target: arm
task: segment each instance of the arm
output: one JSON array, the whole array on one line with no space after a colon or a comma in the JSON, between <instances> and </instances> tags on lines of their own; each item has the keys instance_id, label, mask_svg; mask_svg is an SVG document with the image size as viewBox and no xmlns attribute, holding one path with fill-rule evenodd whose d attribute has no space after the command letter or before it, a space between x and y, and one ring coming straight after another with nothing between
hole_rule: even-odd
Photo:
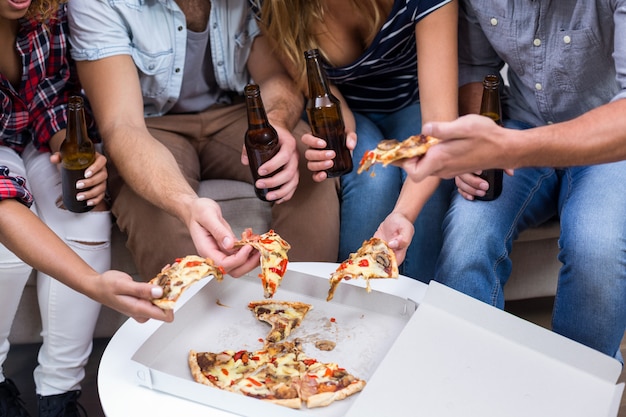
<instances>
[{"instance_id":1,"label":"arm","mask_svg":"<svg viewBox=\"0 0 626 417\"><path fill-rule=\"evenodd\" d=\"M454 120L457 116L457 36L456 32L457 12L456 1L442 7L421 20L416 26L417 54L421 110L423 123L435 120ZM375 236L385 239L400 257L399 262L403 259L413 236L413 224L427 200L434 192L439 184L439 178L423 178L422 182L406 179L393 211L378 228ZM410 161L416 162L416 157L403 162L403 165Z\"/></svg>"},{"instance_id":2,"label":"arm","mask_svg":"<svg viewBox=\"0 0 626 417\"><path fill-rule=\"evenodd\" d=\"M229 254L236 239L230 227L222 215L218 204L212 200L198 197L181 172L172 153L149 133L145 123L143 112L143 99L136 68L130 55L116 55L93 61L79 61L77 65L82 84L88 97L108 155L128 185L147 200L181 220L189 229L199 255L210 257L233 276L243 274L256 266L258 260L250 256L250 250L244 247L233 255Z\"/></svg>"},{"instance_id":3,"label":"arm","mask_svg":"<svg viewBox=\"0 0 626 417\"><path fill-rule=\"evenodd\" d=\"M425 126L423 132L445 140L431 149L422 160L403 163L403 167L414 180L418 181L430 175L436 175L443 178L451 178L464 172L480 170L485 167L514 168L533 166L567 166L586 165L615 162L626 159L626 120L622 117L626 110L626 99L622 99L603 105L569 121L520 131L502 128L485 118L473 115L465 116L451 123L432 123Z\"/></svg>"},{"instance_id":4,"label":"arm","mask_svg":"<svg viewBox=\"0 0 626 417\"><path fill-rule=\"evenodd\" d=\"M161 287L136 282L127 274L117 271L108 271L100 275L87 264L25 206L14 199L0 200L0 239L3 244L25 262L34 268L54 277L67 285L97 301L136 319L141 322L151 318L172 322L173 317L171 312L167 313L151 303L149 299L162 296ZM32 237L37 237L37 247L46 250L34 250Z\"/></svg>"}]
</instances>

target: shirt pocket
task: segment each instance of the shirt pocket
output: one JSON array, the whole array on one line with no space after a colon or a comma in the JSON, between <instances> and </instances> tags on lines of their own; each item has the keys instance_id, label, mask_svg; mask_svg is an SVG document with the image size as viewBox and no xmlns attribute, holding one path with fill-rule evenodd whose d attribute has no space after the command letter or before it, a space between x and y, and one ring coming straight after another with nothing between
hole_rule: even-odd
<instances>
[{"instance_id":1,"label":"shirt pocket","mask_svg":"<svg viewBox=\"0 0 626 417\"><path fill-rule=\"evenodd\" d=\"M141 88L144 96L154 98L159 96L166 90L171 78L172 68L174 57L173 51L169 50L155 53L148 53L132 47L131 55L138 69Z\"/></svg>"},{"instance_id":2,"label":"shirt pocket","mask_svg":"<svg viewBox=\"0 0 626 417\"><path fill-rule=\"evenodd\" d=\"M607 74L607 68L615 68L610 51L605 50L601 43L591 29L587 28L573 30L565 30L558 33L554 38L550 56L550 61L546 64L552 67L547 69L553 82L561 91L576 93L594 90L605 81L603 74ZM584 60L586 65L579 65Z\"/></svg>"}]
</instances>

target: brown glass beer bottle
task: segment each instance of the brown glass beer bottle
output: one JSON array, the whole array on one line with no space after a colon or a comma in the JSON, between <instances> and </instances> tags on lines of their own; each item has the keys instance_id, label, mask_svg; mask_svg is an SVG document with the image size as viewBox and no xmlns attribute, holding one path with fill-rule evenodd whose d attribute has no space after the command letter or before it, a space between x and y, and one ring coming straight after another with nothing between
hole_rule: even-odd
<instances>
[{"instance_id":1,"label":"brown glass beer bottle","mask_svg":"<svg viewBox=\"0 0 626 417\"><path fill-rule=\"evenodd\" d=\"M333 160L333 166L326 171L328 177L337 177L350 172L354 168L350 151L346 146L346 139L345 128L339 100L331 93L324 70L320 62L320 57L318 49L312 49L304 52L306 61L308 84L308 98L306 110L313 135L326 141L326 149L335 151L336 156Z\"/></svg>"},{"instance_id":2,"label":"brown glass beer bottle","mask_svg":"<svg viewBox=\"0 0 626 417\"><path fill-rule=\"evenodd\" d=\"M66 136L60 147L63 203L67 210L78 213L86 212L94 208L91 206L87 205L87 201L78 201L76 198L78 191L85 191L85 189L77 190L76 185L77 181L85 178L85 171L95 160L95 147L88 135L86 125L83 99L79 96L70 96L68 104L68 124L66 130Z\"/></svg>"},{"instance_id":3,"label":"brown glass beer bottle","mask_svg":"<svg viewBox=\"0 0 626 417\"><path fill-rule=\"evenodd\" d=\"M278 153L280 146L277 131L270 125L265 111L260 92L259 86L254 84L249 84L244 89L245 98L247 107L248 127L244 140L246 150L253 179L255 183L259 179L274 175L272 174L263 177L258 174L258 170L260 166L272 158ZM258 198L264 201L268 201L266 197L268 192L277 189L278 187L270 189L258 189L255 185L255 192Z\"/></svg>"},{"instance_id":4,"label":"brown glass beer bottle","mask_svg":"<svg viewBox=\"0 0 626 417\"><path fill-rule=\"evenodd\" d=\"M500 81L498 75L488 74L483 81L483 89L480 113L481 115L489 117L499 125L502 125L502 115L499 88ZM502 193L503 169L488 169L482 171L480 177L489 182L489 188L483 197L476 196L475 199L485 201L490 201L495 199Z\"/></svg>"}]
</instances>

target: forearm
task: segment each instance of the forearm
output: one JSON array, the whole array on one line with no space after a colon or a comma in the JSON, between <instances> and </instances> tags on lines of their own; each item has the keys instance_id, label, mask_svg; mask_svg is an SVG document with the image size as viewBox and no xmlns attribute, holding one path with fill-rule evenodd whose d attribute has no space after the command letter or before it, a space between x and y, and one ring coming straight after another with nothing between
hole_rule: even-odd
<instances>
[{"instance_id":1,"label":"forearm","mask_svg":"<svg viewBox=\"0 0 626 417\"><path fill-rule=\"evenodd\" d=\"M507 131L511 148L511 167L538 166L566 166L587 165L612 162L626 159L626 120L623 116L626 112L626 98L599 107L569 121L521 131Z\"/></svg>"},{"instance_id":2,"label":"forearm","mask_svg":"<svg viewBox=\"0 0 626 417\"><path fill-rule=\"evenodd\" d=\"M11 199L0 201L0 241L17 256L30 266L55 278L76 290L82 292L86 292L88 282L98 274L73 251L27 207L15 200Z\"/></svg>"},{"instance_id":3,"label":"forearm","mask_svg":"<svg viewBox=\"0 0 626 417\"><path fill-rule=\"evenodd\" d=\"M440 179L436 177L429 177L420 182L415 182L409 178L406 179L400 193L395 206L392 212L400 214L409 220L413 223L417 218L423 207L439 185Z\"/></svg>"}]
</instances>

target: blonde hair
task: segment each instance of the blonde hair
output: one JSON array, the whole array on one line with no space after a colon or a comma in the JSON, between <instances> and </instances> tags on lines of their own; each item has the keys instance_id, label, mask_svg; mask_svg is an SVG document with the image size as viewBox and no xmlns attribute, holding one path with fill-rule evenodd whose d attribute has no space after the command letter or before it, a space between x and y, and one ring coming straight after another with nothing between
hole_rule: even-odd
<instances>
[{"instance_id":1,"label":"blonde hair","mask_svg":"<svg viewBox=\"0 0 626 417\"><path fill-rule=\"evenodd\" d=\"M304 86L306 74L306 65L304 55L304 51L311 49L320 49L320 54L329 64L333 64L320 47L315 36L327 30L324 21L326 11L323 4L324 0L263 0L260 9L259 23L276 51L291 64L296 73L292 74L300 86ZM370 39L366 40L367 45L371 42L385 18L381 9L376 0L339 0L343 1L350 1L356 10L362 14L365 23L372 28Z\"/></svg>"},{"instance_id":2,"label":"blonde hair","mask_svg":"<svg viewBox=\"0 0 626 417\"><path fill-rule=\"evenodd\" d=\"M67 2L69 0L33 0L25 16L25 17L34 19L40 22L46 22L55 15L60 5Z\"/></svg>"}]
</instances>

